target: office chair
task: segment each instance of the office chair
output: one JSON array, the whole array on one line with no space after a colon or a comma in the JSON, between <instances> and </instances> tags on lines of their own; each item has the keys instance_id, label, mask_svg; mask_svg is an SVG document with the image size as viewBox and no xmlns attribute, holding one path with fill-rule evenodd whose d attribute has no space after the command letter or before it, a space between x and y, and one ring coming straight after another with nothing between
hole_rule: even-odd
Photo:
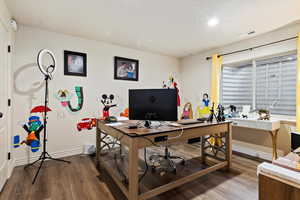
<instances>
[{"instance_id":1,"label":"office chair","mask_svg":"<svg viewBox=\"0 0 300 200\"><path fill-rule=\"evenodd\" d=\"M168 145L165 146L164 155L156 154L150 156L149 159L152 164L152 172L156 172L158 168L160 170L160 174L163 175L167 172L171 172L175 174L177 173L176 164L174 161L175 160L181 160L180 163L181 165L185 165L185 159L179 156L174 156L169 152L169 148Z\"/></svg>"}]
</instances>

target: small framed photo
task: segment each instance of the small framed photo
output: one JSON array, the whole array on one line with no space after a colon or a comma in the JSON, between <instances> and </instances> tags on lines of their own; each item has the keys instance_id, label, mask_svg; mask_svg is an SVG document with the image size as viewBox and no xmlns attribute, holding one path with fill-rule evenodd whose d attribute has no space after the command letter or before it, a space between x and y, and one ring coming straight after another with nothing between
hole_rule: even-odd
<instances>
[{"instance_id":1,"label":"small framed photo","mask_svg":"<svg viewBox=\"0 0 300 200\"><path fill-rule=\"evenodd\" d=\"M64 75L79 76L87 77L87 54L83 53L68 51L64 51Z\"/></svg>"},{"instance_id":2,"label":"small framed photo","mask_svg":"<svg viewBox=\"0 0 300 200\"><path fill-rule=\"evenodd\" d=\"M138 81L139 71L139 60L132 59L120 57L114 57L114 79L119 80L125 80L134 81Z\"/></svg>"}]
</instances>

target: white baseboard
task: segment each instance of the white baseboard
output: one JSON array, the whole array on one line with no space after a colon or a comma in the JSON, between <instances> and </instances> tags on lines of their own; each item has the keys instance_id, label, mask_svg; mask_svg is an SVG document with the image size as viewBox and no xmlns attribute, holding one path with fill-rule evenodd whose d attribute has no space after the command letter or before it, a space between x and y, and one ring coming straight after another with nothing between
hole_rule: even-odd
<instances>
[{"instance_id":1,"label":"white baseboard","mask_svg":"<svg viewBox=\"0 0 300 200\"><path fill-rule=\"evenodd\" d=\"M60 158L70 156L81 154L83 153L83 148L82 146L78 146L71 149L63 150L64 151L49 152L49 154L54 158ZM18 158L14 159L14 166L19 166L23 165L28 164L28 157L24 157L22 158ZM37 155L31 157L30 159L30 163L33 162L39 158L40 154L39 152Z\"/></svg>"},{"instance_id":2,"label":"white baseboard","mask_svg":"<svg viewBox=\"0 0 300 200\"><path fill-rule=\"evenodd\" d=\"M235 140L233 140L232 148L234 152L235 151L249 155L255 157L260 158L266 160L272 161L272 148L267 147L253 144L248 143ZM284 154L285 153L281 150L277 150L278 156L283 156Z\"/></svg>"}]
</instances>

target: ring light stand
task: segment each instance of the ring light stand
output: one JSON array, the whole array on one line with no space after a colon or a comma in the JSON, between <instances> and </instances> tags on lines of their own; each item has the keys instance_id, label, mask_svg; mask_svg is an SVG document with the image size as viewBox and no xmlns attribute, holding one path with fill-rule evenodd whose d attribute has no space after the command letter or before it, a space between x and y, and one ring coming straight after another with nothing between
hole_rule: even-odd
<instances>
[{"instance_id":1,"label":"ring light stand","mask_svg":"<svg viewBox=\"0 0 300 200\"><path fill-rule=\"evenodd\" d=\"M39 68L41 72L45 77L44 79L45 81L45 102L44 107L45 105L44 114L44 127L43 146L43 151L40 156L39 159L25 166L25 169L30 166L31 166L40 161L40 165L37 172L36 173L32 182L32 184L34 184L43 164L45 160L49 159L50 160L60 161L62 162L71 163L70 161L66 161L61 159L57 159L50 156L46 149L47 139L47 114L48 98L49 94L48 81L52 79L56 69L56 61L54 56L52 52L48 50L44 49L38 53L37 62ZM51 57L53 64L49 66L45 69L44 68L42 64L42 57L46 54L47 54Z\"/></svg>"}]
</instances>

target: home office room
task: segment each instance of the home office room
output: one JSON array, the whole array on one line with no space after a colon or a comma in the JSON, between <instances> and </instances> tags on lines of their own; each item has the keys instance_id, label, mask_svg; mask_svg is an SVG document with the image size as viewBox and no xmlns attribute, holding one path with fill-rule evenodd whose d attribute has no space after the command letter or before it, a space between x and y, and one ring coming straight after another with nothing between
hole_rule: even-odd
<instances>
[{"instance_id":1,"label":"home office room","mask_svg":"<svg viewBox=\"0 0 300 200\"><path fill-rule=\"evenodd\" d=\"M189 200L201 199L218 200L300 200L300 2L296 0L213 1L195 0L180 1L110 0L72 1L0 0L0 81L0 200L54 199L75 200L79 199L136 200L164 200L168 199Z\"/></svg>"}]
</instances>

